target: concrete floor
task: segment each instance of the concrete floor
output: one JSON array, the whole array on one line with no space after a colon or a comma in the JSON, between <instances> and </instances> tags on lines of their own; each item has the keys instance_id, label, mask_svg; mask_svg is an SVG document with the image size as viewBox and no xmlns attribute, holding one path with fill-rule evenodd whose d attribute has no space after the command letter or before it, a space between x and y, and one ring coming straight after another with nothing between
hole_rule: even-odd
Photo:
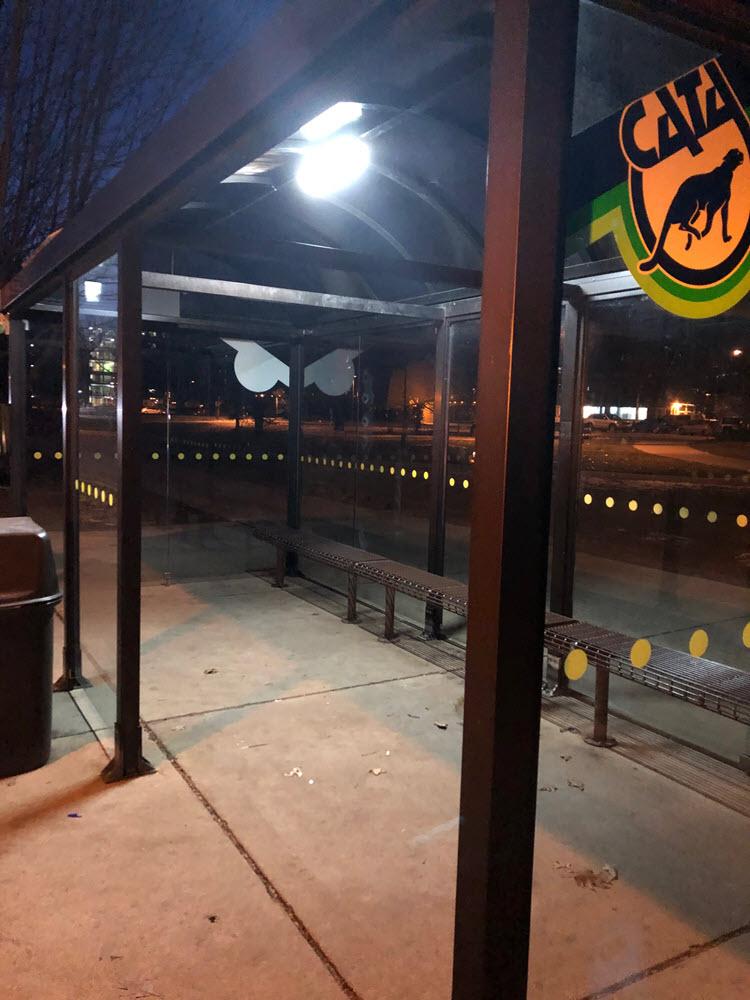
<instances>
[{"instance_id":1,"label":"concrete floor","mask_svg":"<svg viewBox=\"0 0 750 1000\"><path fill-rule=\"evenodd\" d=\"M143 709L147 753L156 775L108 787L98 777L111 745L112 693L100 673L111 672L113 647L111 535L92 531L84 537L84 633L87 671L96 683L85 692L56 696L53 762L37 772L0 782L0 969L3 996L18 1000L100 1000L155 997L164 1000L311 1000L340 996L370 1000L438 1000L449 997L460 760L462 683L456 675L340 619L305 597L304 584L281 592L253 574L143 588ZM601 997L730 1000L750 997L750 819L629 759L588 747L578 735L542 721L530 994L536 1000L581 1000ZM619 876L607 889L578 883L611 865Z\"/></svg>"}]
</instances>

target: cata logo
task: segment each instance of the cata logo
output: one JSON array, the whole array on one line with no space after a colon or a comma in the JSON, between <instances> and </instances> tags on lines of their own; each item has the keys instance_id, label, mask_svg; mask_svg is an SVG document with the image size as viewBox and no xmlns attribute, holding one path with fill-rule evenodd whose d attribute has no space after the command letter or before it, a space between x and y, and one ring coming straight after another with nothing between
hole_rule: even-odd
<instances>
[{"instance_id":1,"label":"cata logo","mask_svg":"<svg viewBox=\"0 0 750 1000\"><path fill-rule=\"evenodd\" d=\"M627 165L628 203L622 203L622 218L614 230L618 247L635 278L652 298L669 310L692 318L716 315L737 303L750 289L750 120L717 59L710 61L628 105L621 114L619 132L620 148Z\"/></svg>"}]
</instances>

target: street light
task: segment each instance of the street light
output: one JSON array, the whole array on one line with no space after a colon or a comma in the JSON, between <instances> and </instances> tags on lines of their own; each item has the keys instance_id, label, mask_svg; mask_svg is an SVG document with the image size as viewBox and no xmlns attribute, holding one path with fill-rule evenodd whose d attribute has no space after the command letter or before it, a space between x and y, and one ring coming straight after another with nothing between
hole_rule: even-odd
<instances>
[{"instance_id":1,"label":"street light","mask_svg":"<svg viewBox=\"0 0 750 1000\"><path fill-rule=\"evenodd\" d=\"M734 348L731 352L732 357L738 357L742 356L743 352L743 350L739 348Z\"/></svg>"}]
</instances>

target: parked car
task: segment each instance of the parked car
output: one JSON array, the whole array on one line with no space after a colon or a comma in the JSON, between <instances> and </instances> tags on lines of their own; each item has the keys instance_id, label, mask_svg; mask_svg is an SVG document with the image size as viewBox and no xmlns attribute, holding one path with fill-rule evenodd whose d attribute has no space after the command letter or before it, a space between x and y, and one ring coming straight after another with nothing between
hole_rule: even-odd
<instances>
[{"instance_id":1,"label":"parked car","mask_svg":"<svg viewBox=\"0 0 750 1000\"><path fill-rule=\"evenodd\" d=\"M583 428L592 431L596 431L613 432L625 429L619 419L615 416L604 414L591 414L583 420Z\"/></svg>"},{"instance_id":2,"label":"parked car","mask_svg":"<svg viewBox=\"0 0 750 1000\"><path fill-rule=\"evenodd\" d=\"M677 428L677 433L681 435L698 436L711 436L714 432L714 422L704 417L698 416L693 416L688 418L681 420Z\"/></svg>"},{"instance_id":3,"label":"parked car","mask_svg":"<svg viewBox=\"0 0 750 1000\"><path fill-rule=\"evenodd\" d=\"M719 419L716 423L714 429L715 436L724 439L749 440L750 436L750 424L742 418L731 416L726 416Z\"/></svg>"}]
</instances>

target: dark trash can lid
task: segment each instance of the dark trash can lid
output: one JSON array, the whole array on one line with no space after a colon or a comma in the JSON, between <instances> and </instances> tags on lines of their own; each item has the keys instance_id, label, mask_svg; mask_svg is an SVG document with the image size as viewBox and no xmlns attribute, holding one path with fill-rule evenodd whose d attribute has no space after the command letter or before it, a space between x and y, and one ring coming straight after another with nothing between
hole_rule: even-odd
<instances>
[{"instance_id":1,"label":"dark trash can lid","mask_svg":"<svg viewBox=\"0 0 750 1000\"><path fill-rule=\"evenodd\" d=\"M29 517L0 517L0 607L36 601L56 602L61 598L51 545L46 531Z\"/></svg>"}]
</instances>

